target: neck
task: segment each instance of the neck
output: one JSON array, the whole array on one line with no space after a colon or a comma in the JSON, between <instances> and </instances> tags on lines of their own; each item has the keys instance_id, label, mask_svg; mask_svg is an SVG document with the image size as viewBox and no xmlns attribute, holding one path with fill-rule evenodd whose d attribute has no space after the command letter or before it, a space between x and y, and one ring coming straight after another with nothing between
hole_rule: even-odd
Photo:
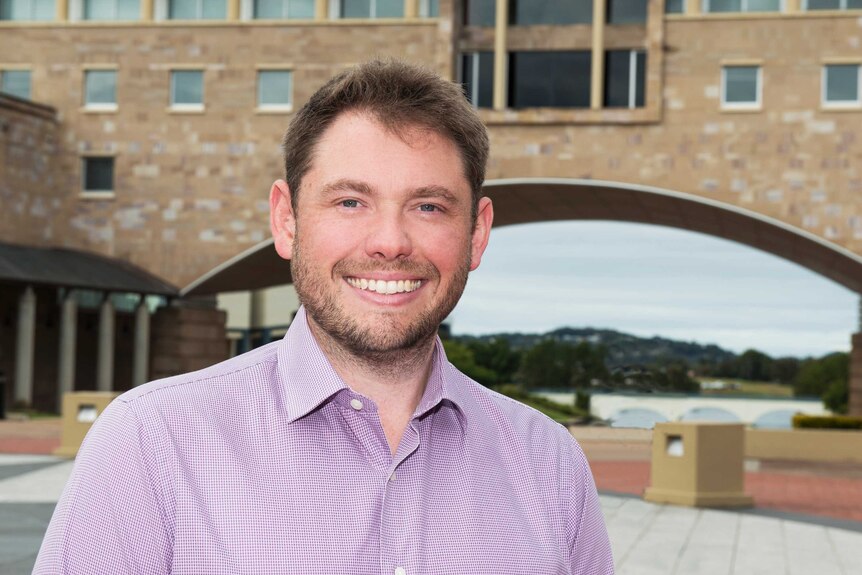
<instances>
[{"instance_id":1,"label":"neck","mask_svg":"<svg viewBox=\"0 0 862 575\"><path fill-rule=\"evenodd\" d=\"M409 348L385 351L355 351L347 348L319 327L312 318L308 316L309 328L332 366L345 383L354 391L374 401L391 451L394 455L405 429L422 397L431 371L436 339L433 334Z\"/></svg>"}]
</instances>

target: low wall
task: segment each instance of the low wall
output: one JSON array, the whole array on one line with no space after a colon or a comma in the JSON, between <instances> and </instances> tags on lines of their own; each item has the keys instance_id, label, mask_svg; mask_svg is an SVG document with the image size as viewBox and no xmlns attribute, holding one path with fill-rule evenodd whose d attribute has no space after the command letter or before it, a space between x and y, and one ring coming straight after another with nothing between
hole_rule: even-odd
<instances>
[{"instance_id":1,"label":"low wall","mask_svg":"<svg viewBox=\"0 0 862 575\"><path fill-rule=\"evenodd\" d=\"M846 462L862 463L862 431L796 429L792 430L770 430L748 429L745 435L745 458L756 459L780 459L784 460Z\"/></svg>"}]
</instances>

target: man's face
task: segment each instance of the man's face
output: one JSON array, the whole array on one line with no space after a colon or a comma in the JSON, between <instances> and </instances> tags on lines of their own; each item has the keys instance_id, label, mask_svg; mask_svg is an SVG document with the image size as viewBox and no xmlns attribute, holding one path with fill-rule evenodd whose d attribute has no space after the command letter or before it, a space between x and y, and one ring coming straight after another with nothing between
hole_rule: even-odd
<instances>
[{"instance_id":1,"label":"man's face","mask_svg":"<svg viewBox=\"0 0 862 575\"><path fill-rule=\"evenodd\" d=\"M434 336L441 321L451 312L463 292L468 272L477 267L487 243L492 217L491 201L483 197L475 227L471 218L471 193L457 148L446 138L423 128L407 129L400 136L389 132L367 115L348 113L339 116L321 137L298 197L296 215L290 210L290 192L283 181L275 182L271 194L273 232L278 253L292 262L293 282L317 335L331 338L354 354L385 353L407 349Z\"/></svg>"}]
</instances>

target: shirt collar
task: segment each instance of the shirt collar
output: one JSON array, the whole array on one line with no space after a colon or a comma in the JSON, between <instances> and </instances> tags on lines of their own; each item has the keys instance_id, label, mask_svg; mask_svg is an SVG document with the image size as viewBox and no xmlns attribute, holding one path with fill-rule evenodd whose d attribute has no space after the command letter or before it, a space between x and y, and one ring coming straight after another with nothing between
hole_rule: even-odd
<instances>
[{"instance_id":1,"label":"shirt collar","mask_svg":"<svg viewBox=\"0 0 862 575\"><path fill-rule=\"evenodd\" d=\"M278 348L278 368L281 376L288 422L293 422L305 416L339 392L349 388L334 369L318 344L310 330L304 306L301 306ZM465 422L465 409L468 398L460 374L447 360L441 341L437 337L432 363L432 369L422 397L414 413L414 417L422 417L444 401L455 406L463 430Z\"/></svg>"}]
</instances>

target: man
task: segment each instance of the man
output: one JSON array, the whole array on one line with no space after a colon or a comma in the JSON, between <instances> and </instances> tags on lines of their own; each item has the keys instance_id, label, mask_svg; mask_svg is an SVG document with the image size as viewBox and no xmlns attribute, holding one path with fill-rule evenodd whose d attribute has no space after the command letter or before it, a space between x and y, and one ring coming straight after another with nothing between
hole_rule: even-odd
<instances>
[{"instance_id":1,"label":"man","mask_svg":"<svg viewBox=\"0 0 862 575\"><path fill-rule=\"evenodd\" d=\"M457 86L407 64L372 62L338 75L316 93L293 119L284 141L286 177L271 188L271 226L278 254L289 260L302 307L284 339L205 370L147 384L120 396L93 426L48 531L35 573L213 573L477 574L613 573L612 556L586 458L566 430L537 412L476 384L448 364L435 332L461 296L469 272L479 265L492 225L492 204L480 194L488 151L486 131Z\"/></svg>"}]
</instances>

